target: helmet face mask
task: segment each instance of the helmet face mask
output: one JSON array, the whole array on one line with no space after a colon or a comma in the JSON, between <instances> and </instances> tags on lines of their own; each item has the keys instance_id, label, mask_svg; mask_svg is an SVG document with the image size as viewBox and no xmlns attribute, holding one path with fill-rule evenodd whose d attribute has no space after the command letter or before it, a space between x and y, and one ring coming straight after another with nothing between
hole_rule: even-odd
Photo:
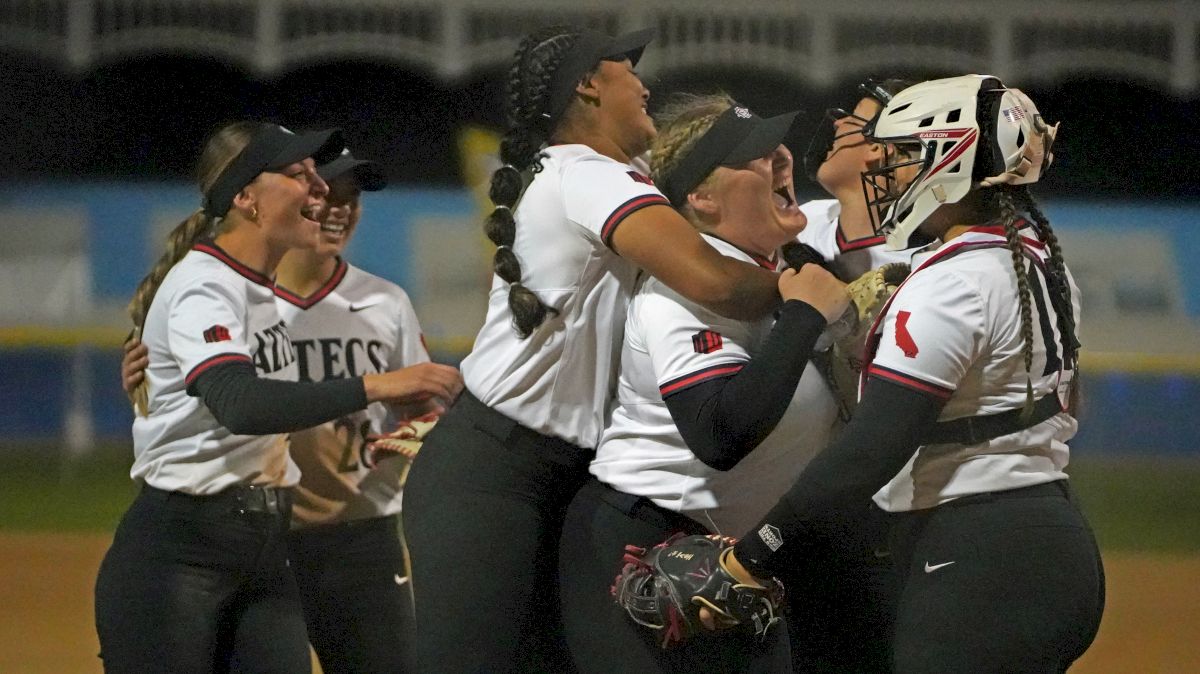
<instances>
[{"instance_id":1,"label":"helmet face mask","mask_svg":"<svg viewBox=\"0 0 1200 674\"><path fill-rule=\"evenodd\" d=\"M868 140L914 150L917 158L903 158L863 174L864 194L877 232L886 236L889 250L905 249L911 234L942 204L959 202L971 190L1003 184L1027 184L1037 181L1053 157L1049 150L1058 126L1047 126L1030 99L1020 90L1005 88L997 78L981 75L969 75L919 83L897 94L863 132ZM917 175L900 188L897 170L920 164ZM886 206L886 214L876 219Z\"/></svg>"},{"instance_id":2,"label":"helmet face mask","mask_svg":"<svg viewBox=\"0 0 1200 674\"><path fill-rule=\"evenodd\" d=\"M859 97L844 107L826 109L817 130L811 138L803 157L805 173L813 183L818 183L818 171L827 158L837 141L844 137L861 133L864 128L872 121L853 113L857 102L865 98L877 101L881 108L893 97L880 83L868 79L857 87ZM837 134L836 121L847 118L853 119L861 125L858 129ZM861 142L868 142L865 138Z\"/></svg>"}]
</instances>

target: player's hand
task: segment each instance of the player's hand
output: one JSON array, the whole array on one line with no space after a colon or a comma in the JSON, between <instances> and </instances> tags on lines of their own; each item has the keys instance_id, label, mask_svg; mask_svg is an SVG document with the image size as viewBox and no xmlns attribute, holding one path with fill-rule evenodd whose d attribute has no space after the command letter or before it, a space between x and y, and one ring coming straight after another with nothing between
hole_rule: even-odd
<instances>
[{"instance_id":1,"label":"player's hand","mask_svg":"<svg viewBox=\"0 0 1200 674\"><path fill-rule=\"evenodd\" d=\"M799 271L787 269L782 272L778 280L780 294L784 300L794 299L802 301L812 306L824 316L827 322L836 321L846 310L850 301L845 284L839 280L826 270L815 264L804 264Z\"/></svg>"},{"instance_id":2,"label":"player's hand","mask_svg":"<svg viewBox=\"0 0 1200 674\"><path fill-rule=\"evenodd\" d=\"M463 388L463 380L457 368L446 365L434 363L423 363L386 373L365 375L363 379L367 397L370 402L381 401L402 405L427 402L437 398L448 403L456 399Z\"/></svg>"},{"instance_id":3,"label":"player's hand","mask_svg":"<svg viewBox=\"0 0 1200 674\"><path fill-rule=\"evenodd\" d=\"M124 353L120 370L122 387L127 395L131 395L144 379L144 372L148 365L148 348L136 336L132 336L123 345Z\"/></svg>"}]
</instances>

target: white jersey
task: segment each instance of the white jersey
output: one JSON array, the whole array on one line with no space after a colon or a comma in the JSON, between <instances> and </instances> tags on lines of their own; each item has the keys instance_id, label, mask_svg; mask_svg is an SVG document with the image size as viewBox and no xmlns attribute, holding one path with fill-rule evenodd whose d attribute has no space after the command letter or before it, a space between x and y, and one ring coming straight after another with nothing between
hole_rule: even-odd
<instances>
[{"instance_id":1,"label":"white jersey","mask_svg":"<svg viewBox=\"0 0 1200 674\"><path fill-rule=\"evenodd\" d=\"M874 355L864 373L945 399L939 421L993 414L1023 407L1026 399L1026 375L1022 352L1021 325L1015 273L1001 227L976 227L926 257L895 294L875 328ZM1033 427L975 445L939 444L921 446L902 471L875 495L875 502L887 511L904 511L929 508L961 496L1023 487L1063 479L1068 457L1067 441L1077 432L1077 421L1065 411ZM1035 400L1056 393L1064 405L1073 371L1064 367L1064 347L1043 272L1048 255L1039 241L1023 234L1032 289L1033 363L1030 372ZM1070 280L1076 323L1079 315L1079 289Z\"/></svg>"},{"instance_id":2,"label":"white jersey","mask_svg":"<svg viewBox=\"0 0 1200 674\"><path fill-rule=\"evenodd\" d=\"M522 339L513 326L508 301L509 285L496 276L490 293L487 317L462 367L466 388L485 404L533 430L563 439L584 448L595 448L604 425L604 412L613 392L626 311L638 273L638 267L616 255L610 247L612 233L627 216L646 206L670 204L644 175L585 146L573 144L548 147L542 160L543 169L526 190L514 213L517 223L513 249L522 264L522 282L554 310L529 338Z\"/></svg>"},{"instance_id":3,"label":"white jersey","mask_svg":"<svg viewBox=\"0 0 1200 674\"><path fill-rule=\"evenodd\" d=\"M300 297L282 287L276 287L279 311L288 326L297 355L298 374L300 382L321 382L389 371L429 361L419 324L408 295L399 286L339 260L335 272L323 286L308 297ZM406 462L400 459L384 460L372 470L365 465L361 455L368 434L392 431L395 423L386 404L375 402L366 408L318 426L291 434L291 456L303 471L295 494L294 523L301 526L391 515L401 511L401 473Z\"/></svg>"},{"instance_id":4,"label":"white jersey","mask_svg":"<svg viewBox=\"0 0 1200 674\"><path fill-rule=\"evenodd\" d=\"M915 249L891 251L885 247L886 237L879 235L847 241L840 224L841 205L836 199L823 199L802 203L800 207L809 222L798 237L799 241L812 247L831 263L831 269L836 276L844 281L852 281L868 271L889 263L909 263Z\"/></svg>"},{"instance_id":5,"label":"white jersey","mask_svg":"<svg viewBox=\"0 0 1200 674\"><path fill-rule=\"evenodd\" d=\"M837 418L836 404L824 380L811 362L807 365L788 408L776 428L732 470L722 472L703 464L688 448L677 429L662 397L705 381L734 374L760 349L774 324L770 317L750 323L727 319L683 298L654 278L645 278L630 307L621 364L616 406L589 470L593 475L621 492L646 497L666 509L682 513L726 535L749 529L786 493L809 460L827 444ZM774 269L774 263L748 254L721 240L705 236L721 254Z\"/></svg>"},{"instance_id":6,"label":"white jersey","mask_svg":"<svg viewBox=\"0 0 1200 674\"><path fill-rule=\"evenodd\" d=\"M286 435L237 435L220 425L203 402L186 391L199 375L214 366L234 362L252 363L259 377L280 380L296 380L296 356L286 327L276 308L272 280L238 262L211 242L201 242L190 251L166 274L148 311L141 337L149 352L149 365L145 373L148 386L149 416L136 416L133 424L134 460L130 476L160 489L203 495L215 493L234 485L290 486L298 482L299 470L288 456Z\"/></svg>"}]
</instances>

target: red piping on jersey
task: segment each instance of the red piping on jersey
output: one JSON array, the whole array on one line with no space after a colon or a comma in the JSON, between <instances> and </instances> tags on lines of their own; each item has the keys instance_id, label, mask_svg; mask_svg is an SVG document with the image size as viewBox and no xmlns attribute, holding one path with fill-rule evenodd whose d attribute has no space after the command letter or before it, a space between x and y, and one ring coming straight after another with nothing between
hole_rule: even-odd
<instances>
[{"instance_id":1,"label":"red piping on jersey","mask_svg":"<svg viewBox=\"0 0 1200 674\"><path fill-rule=\"evenodd\" d=\"M949 399L953 393L953 389L931 383L908 374L889 369L882 366L872 364L866 369L865 375L889 381L929 395L944 401Z\"/></svg>"},{"instance_id":2,"label":"red piping on jersey","mask_svg":"<svg viewBox=\"0 0 1200 674\"><path fill-rule=\"evenodd\" d=\"M656 205L670 206L669 200L659 194L643 194L630 199L615 209L605 222L601 229L601 237L604 243L611 249L611 238L616 226L631 214L645 207Z\"/></svg>"},{"instance_id":3,"label":"red piping on jersey","mask_svg":"<svg viewBox=\"0 0 1200 674\"><path fill-rule=\"evenodd\" d=\"M995 235L1002 237L1006 237L1004 225L982 225L980 226L971 227L968 231ZM1038 239L1023 235L1019 236L1025 244L1039 250L1045 250L1045 244ZM1016 229L1021 230L1031 227L1029 221L1022 218L1015 221Z\"/></svg>"},{"instance_id":4,"label":"red piping on jersey","mask_svg":"<svg viewBox=\"0 0 1200 674\"><path fill-rule=\"evenodd\" d=\"M244 362L252 365L252 359L248 355L233 353L221 353L213 356L196 365L188 374L185 379L185 385L189 387L200 374L216 366L234 362Z\"/></svg>"},{"instance_id":5,"label":"red piping on jersey","mask_svg":"<svg viewBox=\"0 0 1200 674\"><path fill-rule=\"evenodd\" d=\"M274 283L272 279L240 262L234 258L212 241L200 241L193 246L193 250L208 254L216 258L247 279L257 284L274 289Z\"/></svg>"},{"instance_id":6,"label":"red piping on jersey","mask_svg":"<svg viewBox=\"0 0 1200 674\"><path fill-rule=\"evenodd\" d=\"M886 241L886 236L879 235L864 237L851 241L847 241L839 220L835 229L835 240L840 252L846 252L883 245Z\"/></svg>"},{"instance_id":7,"label":"red piping on jersey","mask_svg":"<svg viewBox=\"0 0 1200 674\"><path fill-rule=\"evenodd\" d=\"M688 374L668 382L660 387L660 395L664 398L671 394L709 380L722 377L731 376L738 373L744 366L740 363L717 365Z\"/></svg>"},{"instance_id":8,"label":"red piping on jersey","mask_svg":"<svg viewBox=\"0 0 1200 674\"><path fill-rule=\"evenodd\" d=\"M306 310L319 302L331 293L340 283L347 273L348 265L339 255L335 269L327 281L317 290L307 297L303 297L279 285L275 285L275 295L280 298L302 309Z\"/></svg>"}]
</instances>

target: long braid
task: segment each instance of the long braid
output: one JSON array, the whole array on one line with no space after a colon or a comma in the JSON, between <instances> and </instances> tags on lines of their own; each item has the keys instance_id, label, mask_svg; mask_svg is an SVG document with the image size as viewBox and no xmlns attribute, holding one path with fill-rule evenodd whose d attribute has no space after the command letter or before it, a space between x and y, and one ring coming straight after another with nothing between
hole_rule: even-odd
<instances>
[{"instance_id":1,"label":"long braid","mask_svg":"<svg viewBox=\"0 0 1200 674\"><path fill-rule=\"evenodd\" d=\"M1022 350L1026 375L1026 400L1023 408L1022 417L1028 419L1033 412L1034 404L1031 376L1033 353L1033 337L1031 299L1031 290L1027 274L1027 268L1024 249L1017 227L1019 216L1016 203L1009 189L999 188L996 196L1002 219L1007 243L1011 254L1013 267L1017 280L1017 287L1020 310Z\"/></svg>"},{"instance_id":2,"label":"long braid","mask_svg":"<svg viewBox=\"0 0 1200 674\"><path fill-rule=\"evenodd\" d=\"M536 172L541 171L540 152L551 131L546 116L551 79L566 52L578 38L578 33L562 27L551 27L527 36L518 47L510 70L506 100L507 129L500 146L500 157L505 165L493 173L488 195L497 207L485 220L484 229L487 236L497 247L493 262L493 271L509 285L508 303L513 316L514 327L522 338L528 338L550 313L558 314L557 310L547 305L531 290L521 283L521 263L512 248L515 240L516 226L513 212L524 188L524 171Z\"/></svg>"},{"instance_id":3,"label":"long braid","mask_svg":"<svg viewBox=\"0 0 1200 674\"><path fill-rule=\"evenodd\" d=\"M1069 352L1063 355L1069 366L1073 366L1080 346L1076 333L1072 292L1061 246L1048 218L1036 203L1027 189L1022 189L1017 192L1021 207L1034 219L1038 238L1048 247L1051 274L1048 280L1052 294L1051 299L1056 308L1057 324Z\"/></svg>"},{"instance_id":4,"label":"long braid","mask_svg":"<svg viewBox=\"0 0 1200 674\"><path fill-rule=\"evenodd\" d=\"M166 250L138 285L126 308L137 332L141 331L156 293L167 274L203 236L214 234L217 221L201 209L195 212L173 229L167 237ZM224 127L209 140L198 164L198 180L202 192L207 192L227 165L241 152L262 124L253 122L239 122ZM148 381L144 378L129 396L138 414L144 416L148 415Z\"/></svg>"}]
</instances>

